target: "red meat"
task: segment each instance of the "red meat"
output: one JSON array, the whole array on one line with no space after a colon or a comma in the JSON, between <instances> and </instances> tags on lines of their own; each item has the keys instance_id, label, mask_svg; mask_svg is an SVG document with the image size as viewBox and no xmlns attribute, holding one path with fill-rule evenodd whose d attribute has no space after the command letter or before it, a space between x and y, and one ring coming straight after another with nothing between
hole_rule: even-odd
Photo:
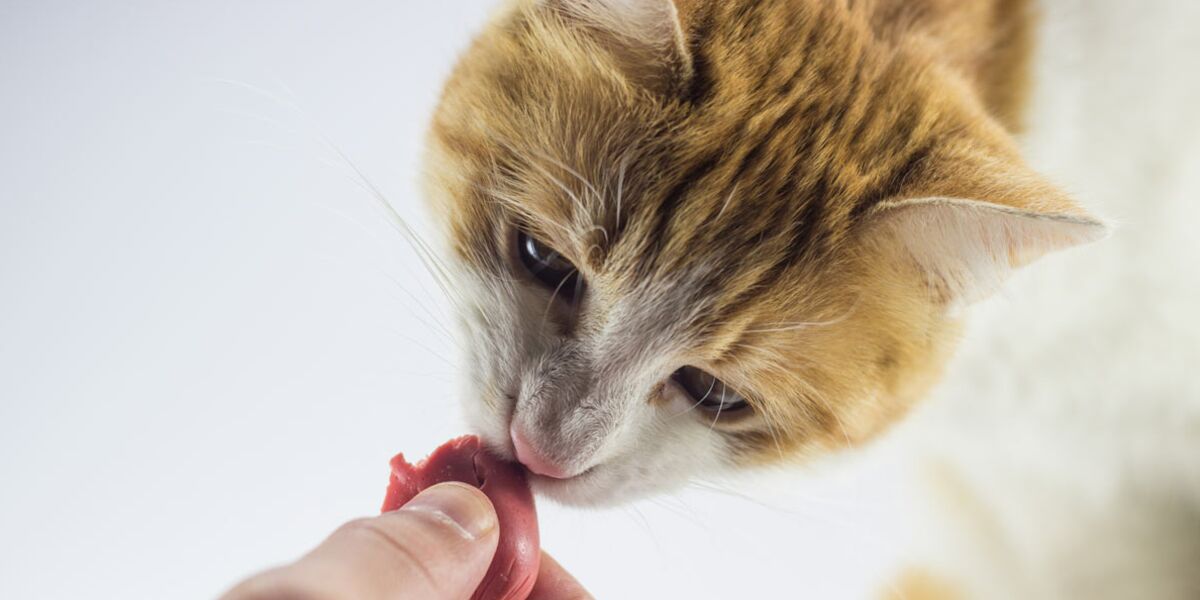
<instances>
[{"instance_id":1,"label":"red meat","mask_svg":"<svg viewBox=\"0 0 1200 600\"><path fill-rule=\"evenodd\" d=\"M493 456L484 449L476 436L467 436L450 441L436 449L429 457L415 465L409 464L401 453L392 459L390 480L382 511L387 512L397 510L423 490L439 483L453 481L465 483L479 488L489 497L497 512L499 524L499 542L497 552L487 573L471 600L523 600L528 597L536 581L540 563L540 550L535 505L522 468Z\"/></svg>"}]
</instances>

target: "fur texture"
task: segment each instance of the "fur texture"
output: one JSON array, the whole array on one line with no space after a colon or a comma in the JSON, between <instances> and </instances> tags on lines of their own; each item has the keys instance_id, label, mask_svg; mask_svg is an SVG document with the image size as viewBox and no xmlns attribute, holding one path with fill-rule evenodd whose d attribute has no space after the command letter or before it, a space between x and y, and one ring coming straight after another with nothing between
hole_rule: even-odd
<instances>
[{"instance_id":1,"label":"fur texture","mask_svg":"<svg viewBox=\"0 0 1200 600\"><path fill-rule=\"evenodd\" d=\"M827 2L792 0L672 3L668 0L560 0L513 3L476 41L452 75L432 127L429 194L448 231L475 368L470 414L476 427L499 452L510 453L509 428L522 430L534 447L575 476L562 480L536 479L540 490L569 503L609 502L673 486L701 471L799 459L862 443L880 433L927 393L957 343L959 308L993 290L1009 271L1055 249L1097 239L1105 227L1025 166L1010 135L1025 84L1023 10L1015 2ZM513 257L518 230L542 240L570 259L587 283L586 298L569 307L529 280ZM671 373L689 364L714 374L747 398L754 411L734 417L694 410L671 381Z\"/></svg>"},{"instance_id":2,"label":"fur texture","mask_svg":"<svg viewBox=\"0 0 1200 600\"><path fill-rule=\"evenodd\" d=\"M1200 245L1192 230L1200 215L1200 119L1193 107L1200 103L1200 83L1194 57L1200 56L1200 5L1163 0L1132 4L1118 0L1046 0L1043 5L1025 147L1030 161L1121 224L1112 239L1084 251L1066 253L1015 276L1004 294L974 308L971 330L938 393L904 428L903 443L891 448L923 472L909 484L925 514L905 515L916 542L907 560L954 576L965 597L985 599L1186 599L1200 597L1200 384L1194 369L1200 362L1200 278L1196 277Z\"/></svg>"}]
</instances>

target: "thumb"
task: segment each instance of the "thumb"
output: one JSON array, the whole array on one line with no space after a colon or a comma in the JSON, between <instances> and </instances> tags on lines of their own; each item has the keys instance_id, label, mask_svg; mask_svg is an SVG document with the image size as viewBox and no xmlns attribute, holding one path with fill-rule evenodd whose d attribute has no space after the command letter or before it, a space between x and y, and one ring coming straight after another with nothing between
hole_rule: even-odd
<instances>
[{"instance_id":1,"label":"thumb","mask_svg":"<svg viewBox=\"0 0 1200 600\"><path fill-rule=\"evenodd\" d=\"M428 488L399 510L376 517L353 521L341 527L319 546L295 564L258 576L232 590L223 600L281 600L285 598L319 598L331 600L372 600L397 599L462 600L470 597L485 575L496 549L499 534L495 511L487 497L477 489L463 484L448 483Z\"/></svg>"}]
</instances>

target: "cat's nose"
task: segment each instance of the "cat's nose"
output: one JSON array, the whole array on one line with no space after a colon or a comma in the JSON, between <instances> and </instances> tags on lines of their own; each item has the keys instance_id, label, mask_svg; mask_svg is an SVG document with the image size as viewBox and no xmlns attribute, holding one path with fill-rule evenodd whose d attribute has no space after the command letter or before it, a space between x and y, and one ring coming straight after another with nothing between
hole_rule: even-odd
<instances>
[{"instance_id":1,"label":"cat's nose","mask_svg":"<svg viewBox=\"0 0 1200 600\"><path fill-rule=\"evenodd\" d=\"M530 471L536 474L556 479L564 479L570 476L569 471L563 466L548 458L542 453L534 449L521 429L514 423L511 428L510 432L514 447L517 460L521 463Z\"/></svg>"}]
</instances>

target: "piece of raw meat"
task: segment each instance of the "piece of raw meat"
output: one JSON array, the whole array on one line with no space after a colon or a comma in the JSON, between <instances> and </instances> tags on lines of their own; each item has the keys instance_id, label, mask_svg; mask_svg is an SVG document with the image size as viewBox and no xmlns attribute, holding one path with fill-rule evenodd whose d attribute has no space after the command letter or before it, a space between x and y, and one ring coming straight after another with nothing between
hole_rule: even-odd
<instances>
[{"instance_id":1,"label":"piece of raw meat","mask_svg":"<svg viewBox=\"0 0 1200 600\"><path fill-rule=\"evenodd\" d=\"M523 470L519 465L504 461L488 453L476 436L466 436L443 444L427 458L414 465L407 462L401 454L392 459L390 480L382 511L387 512L397 510L423 490L439 483L454 481L476 486L487 495L496 509L499 525L499 541L497 551L488 571L471 600L525 600L535 584L540 564L540 549L535 504Z\"/></svg>"}]
</instances>

